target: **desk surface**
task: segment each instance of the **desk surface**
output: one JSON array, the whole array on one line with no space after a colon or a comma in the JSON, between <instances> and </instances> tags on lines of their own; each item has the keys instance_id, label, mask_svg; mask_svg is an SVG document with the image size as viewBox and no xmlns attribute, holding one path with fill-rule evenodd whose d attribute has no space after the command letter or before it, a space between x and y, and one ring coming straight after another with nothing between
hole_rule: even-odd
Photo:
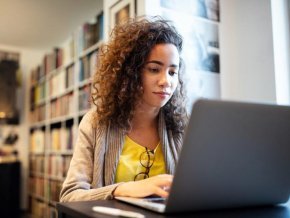
<instances>
[{"instance_id":1,"label":"desk surface","mask_svg":"<svg viewBox=\"0 0 290 218\"><path fill-rule=\"evenodd\" d=\"M106 215L97 213L91 210L93 206L104 206L133 211L138 212L144 214L146 218L153 217L159 218L164 217L186 217L190 218L194 217L203 218L218 218L229 217L248 218L252 217L267 218L290 218L290 200L287 204L279 206L267 207L250 208L212 211L194 212L182 214L176 214L164 215L153 212L147 210L114 200L98 200L96 201L87 201L77 202L61 203L57 204L58 214L59 212L59 218L71 218L75 217L80 218L91 218L110 217L114 217Z\"/></svg>"}]
</instances>

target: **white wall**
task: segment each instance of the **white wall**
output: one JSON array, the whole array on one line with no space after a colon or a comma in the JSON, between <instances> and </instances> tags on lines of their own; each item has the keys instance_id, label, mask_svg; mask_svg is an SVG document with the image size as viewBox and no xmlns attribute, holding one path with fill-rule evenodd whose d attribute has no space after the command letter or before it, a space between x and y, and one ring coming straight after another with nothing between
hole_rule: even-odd
<instances>
[{"instance_id":1,"label":"white wall","mask_svg":"<svg viewBox=\"0 0 290 218\"><path fill-rule=\"evenodd\" d=\"M290 7L289 0L271 0L272 12L272 20L274 44L274 49L275 71L276 92L277 104L285 104L289 105L290 103L290 43L290 13L289 11Z\"/></svg>"},{"instance_id":2,"label":"white wall","mask_svg":"<svg viewBox=\"0 0 290 218\"><path fill-rule=\"evenodd\" d=\"M262 102L276 103L276 92L274 62L273 39L272 29L271 0L220 0L220 15L221 19L219 32L220 34L220 39L221 97L227 99ZM158 11L152 10L153 6L159 1L149 0L137 0L137 11L138 15L148 14L153 15L159 14ZM108 24L110 7L118 1L115 0L104 1L105 19L105 38L108 39Z\"/></svg>"},{"instance_id":3,"label":"white wall","mask_svg":"<svg viewBox=\"0 0 290 218\"><path fill-rule=\"evenodd\" d=\"M22 84L17 93L17 98L19 107L20 117L20 124L11 126L11 125L0 126L2 132L4 136L13 128L18 134L19 138L16 146L18 151L19 158L22 164L21 171L21 181L18 181L22 184L21 187L22 192L21 201L21 208L26 210L27 206L28 182L28 165L29 137L28 139L29 127L28 115L29 109L29 82L30 70L36 66L41 62L45 51L34 50L18 47L8 46L0 44L0 50L12 52L16 52L20 53L20 67L22 74Z\"/></svg>"},{"instance_id":4,"label":"white wall","mask_svg":"<svg viewBox=\"0 0 290 218\"><path fill-rule=\"evenodd\" d=\"M276 102L274 67L273 42L272 29L271 4L271 0L220 0L220 12L221 16L220 31L221 88L222 98L227 99L274 103Z\"/></svg>"}]
</instances>

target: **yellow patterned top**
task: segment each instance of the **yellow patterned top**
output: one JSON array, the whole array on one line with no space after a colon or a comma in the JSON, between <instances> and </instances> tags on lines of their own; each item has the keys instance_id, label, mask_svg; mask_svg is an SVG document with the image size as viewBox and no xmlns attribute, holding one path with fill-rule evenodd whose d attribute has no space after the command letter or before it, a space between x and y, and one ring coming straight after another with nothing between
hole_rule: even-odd
<instances>
[{"instance_id":1,"label":"yellow patterned top","mask_svg":"<svg viewBox=\"0 0 290 218\"><path fill-rule=\"evenodd\" d=\"M121 182L134 181L135 176L140 173L146 171L146 168L141 165L140 161L140 157L142 153L146 152L146 148L138 144L131 139L127 136L125 136L124 144L122 152L119 159L119 163L118 163L116 172L115 181L117 183ZM152 166L150 167L149 176L150 177L161 174L165 174L166 172L166 167L162 150L160 143L158 143L158 144L154 151L154 161Z\"/></svg>"}]
</instances>

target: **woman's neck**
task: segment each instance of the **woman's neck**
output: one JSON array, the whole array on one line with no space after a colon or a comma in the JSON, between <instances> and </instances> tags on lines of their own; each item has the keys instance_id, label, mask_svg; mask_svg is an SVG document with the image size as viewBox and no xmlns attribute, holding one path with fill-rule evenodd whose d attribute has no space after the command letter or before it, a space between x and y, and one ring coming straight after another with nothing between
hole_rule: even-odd
<instances>
[{"instance_id":1,"label":"woman's neck","mask_svg":"<svg viewBox=\"0 0 290 218\"><path fill-rule=\"evenodd\" d=\"M158 120L159 109L155 108L145 109L141 107L135 110L134 115L132 121L132 129L140 129L153 128L157 128Z\"/></svg>"},{"instance_id":2,"label":"woman's neck","mask_svg":"<svg viewBox=\"0 0 290 218\"><path fill-rule=\"evenodd\" d=\"M154 109L150 108L146 110L141 107L137 107L139 108L135 110L133 119L132 120L132 127L128 135L131 139L140 145L146 147L151 150L154 150L159 142L160 141L158 131L158 117L159 109Z\"/></svg>"}]
</instances>

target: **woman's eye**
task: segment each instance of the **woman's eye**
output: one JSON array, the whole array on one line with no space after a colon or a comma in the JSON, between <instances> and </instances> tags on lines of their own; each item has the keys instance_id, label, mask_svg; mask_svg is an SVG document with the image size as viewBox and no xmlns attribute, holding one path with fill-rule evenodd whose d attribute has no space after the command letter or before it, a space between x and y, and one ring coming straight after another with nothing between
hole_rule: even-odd
<instances>
[{"instance_id":1,"label":"woman's eye","mask_svg":"<svg viewBox=\"0 0 290 218\"><path fill-rule=\"evenodd\" d=\"M178 73L175 71L169 71L169 75L173 76Z\"/></svg>"},{"instance_id":2,"label":"woman's eye","mask_svg":"<svg viewBox=\"0 0 290 218\"><path fill-rule=\"evenodd\" d=\"M149 71L153 73L158 73L159 71L159 69L157 68L148 68Z\"/></svg>"}]
</instances>

